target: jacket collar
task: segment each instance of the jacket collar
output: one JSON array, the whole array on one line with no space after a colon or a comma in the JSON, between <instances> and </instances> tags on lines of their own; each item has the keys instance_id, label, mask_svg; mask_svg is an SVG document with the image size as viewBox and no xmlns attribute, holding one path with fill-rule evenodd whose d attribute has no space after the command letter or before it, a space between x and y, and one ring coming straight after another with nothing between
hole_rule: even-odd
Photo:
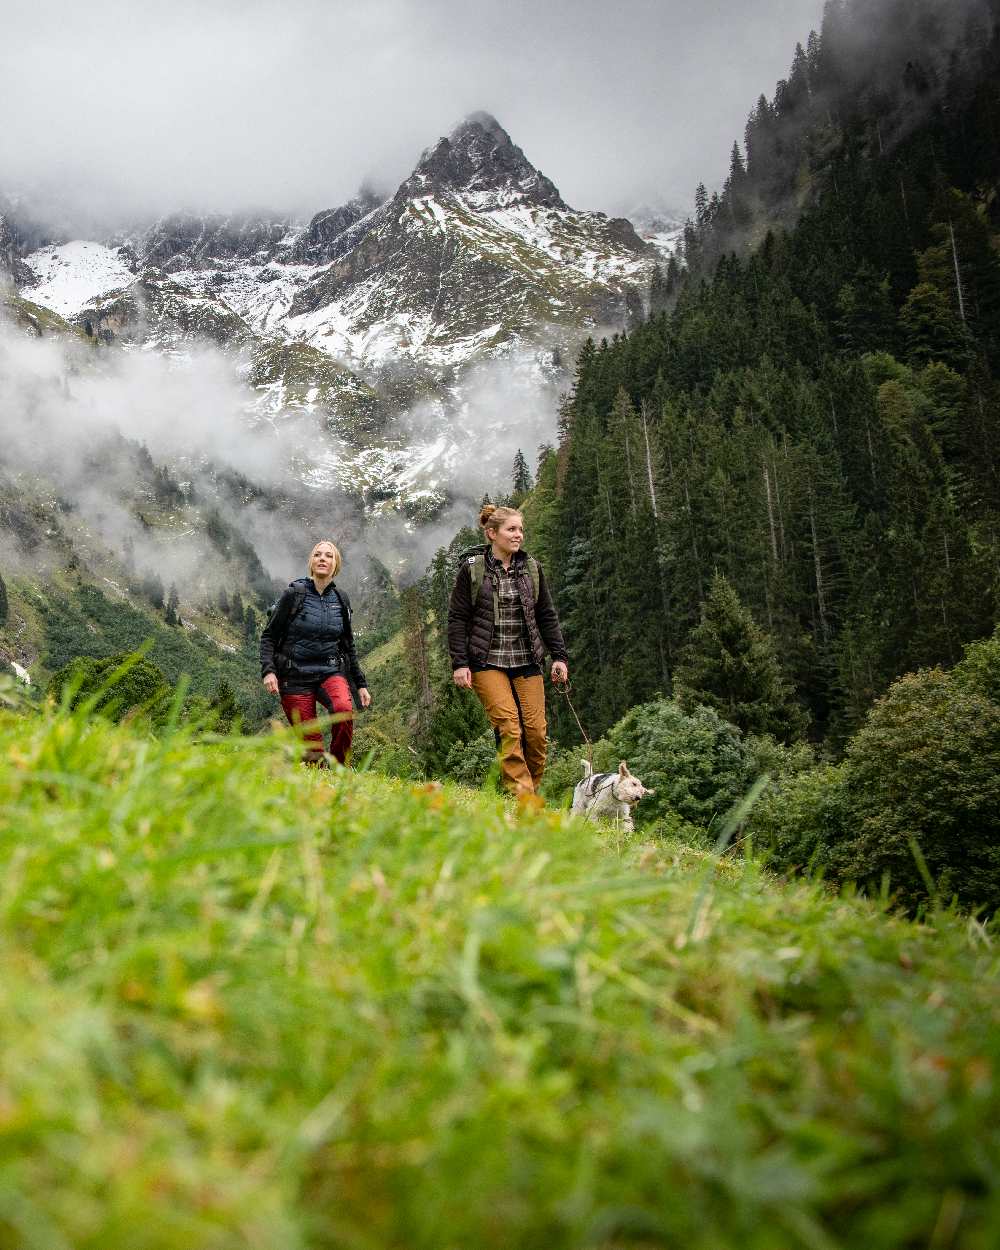
<instances>
[{"instance_id":1,"label":"jacket collar","mask_svg":"<svg viewBox=\"0 0 1000 1250\"><path fill-rule=\"evenodd\" d=\"M503 569L503 564L493 555L491 544L486 544L484 548L486 567L489 569ZM511 572L518 572L526 563L527 558L523 549L515 552L511 559Z\"/></svg>"}]
</instances>

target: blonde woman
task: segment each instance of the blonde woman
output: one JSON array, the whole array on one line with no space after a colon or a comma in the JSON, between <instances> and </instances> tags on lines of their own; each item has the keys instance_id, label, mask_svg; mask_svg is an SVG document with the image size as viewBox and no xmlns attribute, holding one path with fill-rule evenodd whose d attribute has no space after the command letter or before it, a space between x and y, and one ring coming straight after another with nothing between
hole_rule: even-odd
<instances>
[{"instance_id":1,"label":"blonde woman","mask_svg":"<svg viewBox=\"0 0 1000 1250\"><path fill-rule=\"evenodd\" d=\"M540 564L523 550L523 516L516 509L484 505L479 518L486 544L465 552L449 602L448 637L455 686L475 690L500 740L501 781L505 789L519 795L538 792L546 757L546 719L542 668L546 651L553 657L551 676L555 683L568 681L567 654L556 612Z\"/></svg>"},{"instance_id":2,"label":"blonde woman","mask_svg":"<svg viewBox=\"0 0 1000 1250\"><path fill-rule=\"evenodd\" d=\"M291 582L282 595L261 634L260 653L263 684L270 694L278 695L289 724L314 722L318 703L330 714L352 714L352 684L362 707L367 708L372 700L355 651L349 598L333 581L343 565L341 555L333 541L323 539L314 546L308 561L308 576ZM342 764L347 760L353 736L353 721L349 715L332 725L330 754ZM306 763L321 764L324 759L324 738L315 726L304 735Z\"/></svg>"}]
</instances>

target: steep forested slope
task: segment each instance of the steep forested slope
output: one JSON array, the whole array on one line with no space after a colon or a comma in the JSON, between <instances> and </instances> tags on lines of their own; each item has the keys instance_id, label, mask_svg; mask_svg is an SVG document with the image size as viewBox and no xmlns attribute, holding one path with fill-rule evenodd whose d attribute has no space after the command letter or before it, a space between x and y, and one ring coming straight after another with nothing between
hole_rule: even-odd
<instances>
[{"instance_id":1,"label":"steep forested slope","mask_svg":"<svg viewBox=\"0 0 1000 1250\"><path fill-rule=\"evenodd\" d=\"M848 730L895 675L917 666L957 660L962 642L991 631L1000 594L1000 404L996 375L1000 362L1000 53L996 4L973 0L950 6L894 0L838 0L827 5L822 31L797 50L790 78L754 108L724 191L710 198L699 188L697 218L686 230L683 260L656 276L651 319L629 336L586 346L565 412L558 461L542 471L534 544L550 567L574 653L583 718L598 730L656 691L667 691L716 572L725 575L777 648L817 734Z\"/></svg>"}]
</instances>

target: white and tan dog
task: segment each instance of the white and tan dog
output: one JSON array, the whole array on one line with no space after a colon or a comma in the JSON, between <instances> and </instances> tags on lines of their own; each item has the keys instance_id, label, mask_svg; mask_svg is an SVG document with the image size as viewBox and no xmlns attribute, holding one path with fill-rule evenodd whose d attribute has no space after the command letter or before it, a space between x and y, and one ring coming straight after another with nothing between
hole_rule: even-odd
<instances>
[{"instance_id":1,"label":"white and tan dog","mask_svg":"<svg viewBox=\"0 0 1000 1250\"><path fill-rule=\"evenodd\" d=\"M630 773L625 761L621 761L617 772L595 774L589 761L583 760L584 778L575 786L572 807L572 811L596 822L602 818L611 820L630 832L634 827L630 810L643 796L655 794L655 790L645 788L641 781Z\"/></svg>"}]
</instances>

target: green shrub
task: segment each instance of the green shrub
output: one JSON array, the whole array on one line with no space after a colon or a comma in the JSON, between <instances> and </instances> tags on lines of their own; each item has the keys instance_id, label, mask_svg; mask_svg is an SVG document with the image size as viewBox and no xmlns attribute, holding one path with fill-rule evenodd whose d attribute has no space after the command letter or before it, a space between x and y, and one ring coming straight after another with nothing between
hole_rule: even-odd
<instances>
[{"instance_id":1,"label":"green shrub","mask_svg":"<svg viewBox=\"0 0 1000 1250\"><path fill-rule=\"evenodd\" d=\"M631 772L657 793L642 800L636 809L636 822L646 824L673 811L691 824L706 827L747 791L757 773L756 759L739 731L708 707L697 707L687 714L673 701L661 700L633 707L607 734L611 768L624 758Z\"/></svg>"},{"instance_id":2,"label":"green shrub","mask_svg":"<svg viewBox=\"0 0 1000 1250\"><path fill-rule=\"evenodd\" d=\"M986 696L996 703L1000 703L1000 625L990 638L972 643L965 647L963 658L952 671L952 677L962 684Z\"/></svg>"},{"instance_id":3,"label":"green shrub","mask_svg":"<svg viewBox=\"0 0 1000 1250\"><path fill-rule=\"evenodd\" d=\"M776 781L797 776L815 768L817 763L815 751L808 742L800 741L786 745L768 734L762 735L747 734L744 741L755 760L758 774L767 773L770 778Z\"/></svg>"},{"instance_id":4,"label":"green shrub","mask_svg":"<svg viewBox=\"0 0 1000 1250\"><path fill-rule=\"evenodd\" d=\"M162 671L148 659L130 656L126 653L99 659L87 656L79 657L58 671L50 681L48 692L60 702L68 692L70 708L75 708L99 693L94 711L117 721L141 711L154 717L165 709L172 691ZM127 670L115 677L115 671L127 664Z\"/></svg>"},{"instance_id":5,"label":"green shrub","mask_svg":"<svg viewBox=\"0 0 1000 1250\"><path fill-rule=\"evenodd\" d=\"M457 741L449 751L446 758L444 772L456 781L478 788L483 785L497 758L495 738L492 729L468 742Z\"/></svg>"},{"instance_id":6,"label":"green shrub","mask_svg":"<svg viewBox=\"0 0 1000 1250\"><path fill-rule=\"evenodd\" d=\"M955 894L964 905L982 905L991 913L1000 906L1000 706L968 682L935 668L902 677L873 708L866 723L849 744L847 782L853 828L843 873L862 882L876 883L888 872L892 890L904 905L913 907L927 900L927 890L910 845L915 838L943 899Z\"/></svg>"},{"instance_id":7,"label":"green shrub","mask_svg":"<svg viewBox=\"0 0 1000 1250\"><path fill-rule=\"evenodd\" d=\"M811 869L836 878L839 874L840 856L850 828L850 815L846 786L847 768L841 765L817 767L780 779L765 792L749 818L748 830L753 837L756 848L767 853L770 866L782 872L791 872Z\"/></svg>"},{"instance_id":8,"label":"green shrub","mask_svg":"<svg viewBox=\"0 0 1000 1250\"><path fill-rule=\"evenodd\" d=\"M352 759L356 767L365 768L379 775L410 779L423 776L423 769L416 752L407 745L410 739L410 732L401 714L396 710L377 713L370 712L361 717L356 717L352 745Z\"/></svg>"}]
</instances>

